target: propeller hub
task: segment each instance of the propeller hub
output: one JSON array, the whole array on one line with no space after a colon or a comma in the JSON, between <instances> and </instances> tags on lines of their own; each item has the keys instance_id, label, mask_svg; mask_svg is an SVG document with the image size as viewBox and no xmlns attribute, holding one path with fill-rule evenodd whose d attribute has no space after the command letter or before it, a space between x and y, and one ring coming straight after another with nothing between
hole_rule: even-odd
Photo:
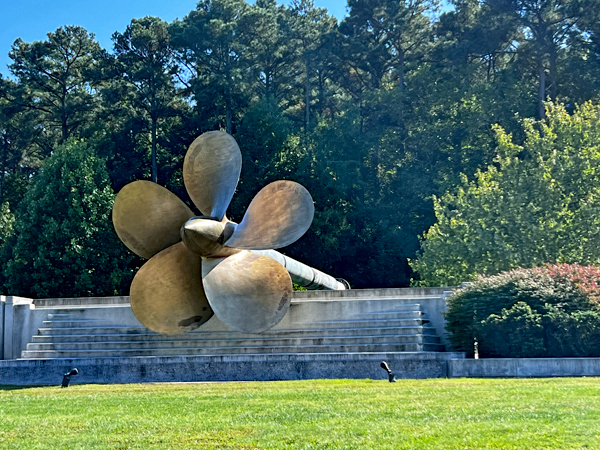
<instances>
[{"instance_id":1,"label":"propeller hub","mask_svg":"<svg viewBox=\"0 0 600 450\"><path fill-rule=\"evenodd\" d=\"M224 234L226 226L221 222L213 218L201 216L191 218L185 222L181 228L180 233L182 240L189 250L201 256L207 257L216 255L223 248Z\"/></svg>"}]
</instances>

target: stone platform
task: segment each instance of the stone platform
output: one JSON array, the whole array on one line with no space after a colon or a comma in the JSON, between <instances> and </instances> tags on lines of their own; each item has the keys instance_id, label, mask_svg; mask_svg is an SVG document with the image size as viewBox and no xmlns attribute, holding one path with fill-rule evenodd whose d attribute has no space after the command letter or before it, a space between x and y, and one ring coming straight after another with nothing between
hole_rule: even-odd
<instances>
[{"instance_id":1,"label":"stone platform","mask_svg":"<svg viewBox=\"0 0 600 450\"><path fill-rule=\"evenodd\" d=\"M385 378L386 374L378 365L383 360L387 360L400 377L418 378L447 376L447 361L452 358L463 358L462 354L444 353L446 343L443 315L446 291L440 288L398 289L295 292L288 315L274 329L255 335L231 332L215 316L197 331L180 335L161 335L145 329L133 315L127 297L118 297L34 300L3 296L0 308L0 321L3 325L0 344L4 361L0 361L0 384L57 384L56 377L76 366L80 371L79 382L115 383L124 382L262 380L315 378Z\"/></svg>"},{"instance_id":2,"label":"stone platform","mask_svg":"<svg viewBox=\"0 0 600 450\"><path fill-rule=\"evenodd\" d=\"M379 365L383 359L387 362L399 378L438 378L448 376L448 364L450 359L463 357L463 354L434 352L396 353L323 353L202 356L89 358L20 360L0 361L0 385L59 385L63 374L76 367L80 374L72 378L73 384L96 383L190 382L207 381L261 381L330 378L354 378L387 379L387 374Z\"/></svg>"}]
</instances>

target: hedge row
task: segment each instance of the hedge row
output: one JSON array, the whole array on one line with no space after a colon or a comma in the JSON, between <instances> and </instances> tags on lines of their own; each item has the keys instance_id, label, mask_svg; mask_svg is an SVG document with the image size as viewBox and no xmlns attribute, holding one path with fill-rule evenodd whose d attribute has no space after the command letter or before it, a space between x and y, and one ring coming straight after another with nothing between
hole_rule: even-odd
<instances>
[{"instance_id":1,"label":"hedge row","mask_svg":"<svg viewBox=\"0 0 600 450\"><path fill-rule=\"evenodd\" d=\"M477 349L480 357L559 357L600 356L600 288L597 284L600 279L600 268L562 264L528 269L518 269L491 276L481 276L449 298L446 329L451 333L450 340L455 349L466 352L468 357L472 357Z\"/></svg>"}]
</instances>

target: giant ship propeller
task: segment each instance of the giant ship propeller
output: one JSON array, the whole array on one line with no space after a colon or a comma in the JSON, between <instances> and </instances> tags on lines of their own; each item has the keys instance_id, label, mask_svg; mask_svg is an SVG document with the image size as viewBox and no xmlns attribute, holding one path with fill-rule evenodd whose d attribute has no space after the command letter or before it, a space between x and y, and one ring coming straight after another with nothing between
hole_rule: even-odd
<instances>
[{"instance_id":1,"label":"giant ship propeller","mask_svg":"<svg viewBox=\"0 0 600 450\"><path fill-rule=\"evenodd\" d=\"M131 251L148 260L135 275L130 290L131 307L138 320L149 329L164 334L177 334L198 328L214 314L231 329L248 333L260 333L276 325L286 314L291 301L292 281L309 279L311 285L333 289L345 289L343 284L315 269L308 278L302 274L309 267L271 250L289 245L299 239L309 229L314 213L313 199L302 185L292 181L275 181L256 193L239 225L227 219L226 212L237 185L241 169L241 153L235 140L227 133L214 131L203 134L192 143L184 159L183 173L185 188L202 215L196 217L185 203L164 187L149 181L135 181L122 188L113 204L113 223L118 236Z\"/></svg>"}]
</instances>

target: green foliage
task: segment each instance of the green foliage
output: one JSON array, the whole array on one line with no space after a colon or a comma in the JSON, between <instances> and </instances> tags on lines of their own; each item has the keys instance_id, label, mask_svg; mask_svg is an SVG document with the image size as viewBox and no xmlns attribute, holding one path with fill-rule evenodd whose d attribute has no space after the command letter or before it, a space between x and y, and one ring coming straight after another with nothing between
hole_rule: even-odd
<instances>
[{"instance_id":1,"label":"green foliage","mask_svg":"<svg viewBox=\"0 0 600 450\"><path fill-rule=\"evenodd\" d=\"M3 247L7 240L12 234L14 227L15 217L13 213L11 212L9 204L6 202L0 205L0 248Z\"/></svg>"},{"instance_id":2,"label":"green foliage","mask_svg":"<svg viewBox=\"0 0 600 450\"><path fill-rule=\"evenodd\" d=\"M479 355L487 357L511 357L515 358L530 357L539 357L545 355L544 338L544 330L542 324L542 315L533 310L526 302L519 301L509 309L503 308L500 314L492 314L478 325L477 337Z\"/></svg>"},{"instance_id":3,"label":"green foliage","mask_svg":"<svg viewBox=\"0 0 600 450\"><path fill-rule=\"evenodd\" d=\"M526 140L522 146L516 144L501 128L497 128L497 155L493 164L484 171L478 171L472 182L464 175L459 187L435 200L435 212L438 221L425 235L420 256L411 265L419 273L422 281L429 285L455 285L471 279L477 274L492 274L518 267L529 267L549 262L558 262L592 264L600 260L600 248L596 245L599 231L600 219L596 213L600 205L600 173L595 169L600 163L600 107L586 102L570 116L564 107L549 105L547 121L538 122L524 121Z\"/></svg>"},{"instance_id":4,"label":"green foliage","mask_svg":"<svg viewBox=\"0 0 600 450\"><path fill-rule=\"evenodd\" d=\"M186 85L186 93L190 94L198 107L197 113L201 115L204 123L210 129L220 126L233 135L233 123L241 108L247 105L246 94L247 81L244 76L249 70L249 60L245 56L247 49L247 41L251 36L248 17L249 5L243 0L203 0L182 20L176 20L170 27L174 46L184 71L180 79Z\"/></svg>"},{"instance_id":5,"label":"green foliage","mask_svg":"<svg viewBox=\"0 0 600 450\"><path fill-rule=\"evenodd\" d=\"M113 83L105 92L114 98L119 96L118 101L123 104L130 102L135 105L134 110L143 120L147 121L151 137L151 149L152 181L157 182L157 143L159 122L172 114L179 100L175 94L174 75L177 69L172 56L171 39L166 22L154 17L145 17L141 19L133 19L124 33L114 33L113 37L116 59L108 63L114 65L118 74Z\"/></svg>"},{"instance_id":6,"label":"green foliage","mask_svg":"<svg viewBox=\"0 0 600 450\"><path fill-rule=\"evenodd\" d=\"M273 179L294 179L303 183L315 198L316 214L310 232L285 252L327 272L347 278L355 287L406 286L418 268L423 284L456 284L483 273L554 261L596 262L598 255L594 244L598 237L596 160L596 108L586 105L573 114L574 105L600 97L600 9L590 0L524 2L520 0L457 0L440 15L437 0L349 0L347 16L340 23L311 0L296 0L285 6L273 0L202 0L184 17L169 23L153 16L132 20L125 29L114 33L114 53L102 49L84 28L65 25L38 42L15 41L10 54L13 80L0 78L0 204L8 201L15 212L55 144L73 136L93 141L100 157L106 159L111 185L116 192L131 180L153 178L189 203L182 181L182 158L193 139L205 131L224 129L238 138L245 162L241 182L229 215L240 218L253 193ZM554 109L548 123L522 126L523 118L542 117L539 108L546 96L567 105L565 110ZM428 234L421 257L409 268L421 245L419 238L436 222Z\"/></svg>"},{"instance_id":7,"label":"green foliage","mask_svg":"<svg viewBox=\"0 0 600 450\"><path fill-rule=\"evenodd\" d=\"M86 127L91 126L94 118L94 110L98 99L92 92L93 78L92 73L101 50L93 35L80 26L64 26L49 34L46 41L37 41L31 44L23 42L20 38L15 41L9 54L13 62L10 66L10 70L19 81L19 88L13 101L22 108L36 111L38 118L50 132L56 133L58 141L63 142L70 136L79 136Z\"/></svg>"},{"instance_id":8,"label":"green foliage","mask_svg":"<svg viewBox=\"0 0 600 450\"><path fill-rule=\"evenodd\" d=\"M124 291L130 280L131 271L126 268L131 258L113 230L110 216L114 195L108 177L105 162L96 156L94 149L84 141L70 140L56 148L52 156L45 160L42 170L29 189L16 216L14 242L10 261L5 266L5 290L11 294L37 298L100 295L113 295Z\"/></svg>"},{"instance_id":9,"label":"green foliage","mask_svg":"<svg viewBox=\"0 0 600 450\"><path fill-rule=\"evenodd\" d=\"M466 352L468 356L473 356L476 344L481 357L543 357L600 356L600 310L596 301L590 299L579 285L594 286L597 280L597 269L562 265L558 271L556 266L528 269L518 269L491 276L480 276L448 299L447 330L451 333L450 340L454 348Z\"/></svg>"}]
</instances>

